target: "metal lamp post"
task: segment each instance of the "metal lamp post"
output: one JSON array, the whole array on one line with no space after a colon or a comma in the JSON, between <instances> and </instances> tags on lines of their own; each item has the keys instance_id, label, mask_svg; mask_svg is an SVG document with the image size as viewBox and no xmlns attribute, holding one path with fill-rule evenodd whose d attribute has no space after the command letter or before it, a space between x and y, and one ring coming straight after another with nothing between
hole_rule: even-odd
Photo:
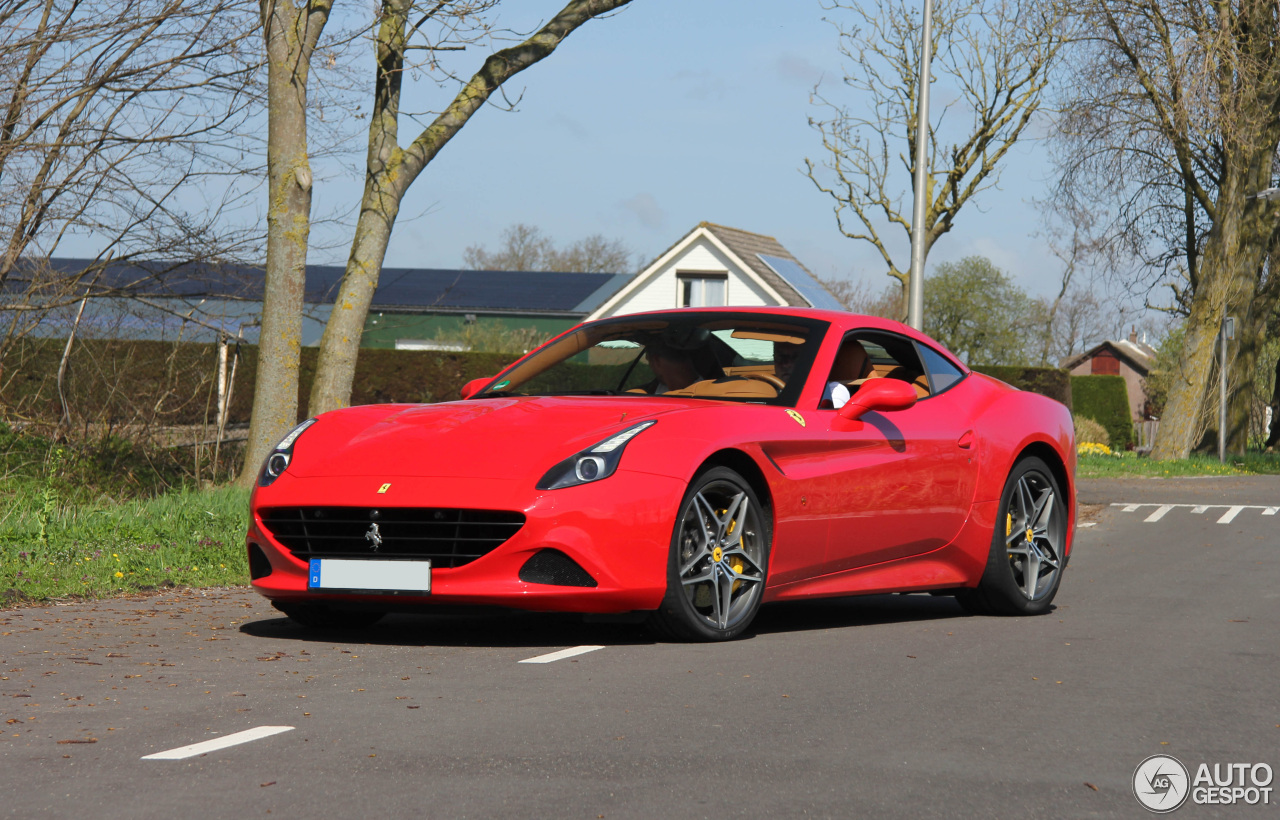
<instances>
[{"instance_id":1,"label":"metal lamp post","mask_svg":"<svg viewBox=\"0 0 1280 820\"><path fill-rule=\"evenodd\" d=\"M923 34L921 51L915 152L914 203L912 226L911 263L909 275L907 325L918 330L923 330L923 294L922 283L925 254L925 216L927 200L927 142L929 127L929 100L932 22L932 0L924 0Z\"/></svg>"}]
</instances>

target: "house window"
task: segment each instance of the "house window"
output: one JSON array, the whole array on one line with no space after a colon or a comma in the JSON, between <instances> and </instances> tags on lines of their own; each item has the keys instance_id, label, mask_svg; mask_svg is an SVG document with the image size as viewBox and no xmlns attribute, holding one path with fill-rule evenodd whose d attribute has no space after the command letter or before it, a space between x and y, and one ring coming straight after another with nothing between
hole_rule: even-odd
<instances>
[{"instance_id":1,"label":"house window","mask_svg":"<svg viewBox=\"0 0 1280 820\"><path fill-rule=\"evenodd\" d=\"M1120 375L1119 359L1111 352L1104 350L1095 355L1092 361L1091 373L1094 375Z\"/></svg>"},{"instance_id":2,"label":"house window","mask_svg":"<svg viewBox=\"0 0 1280 820\"><path fill-rule=\"evenodd\" d=\"M677 275L678 285L678 304L682 307L698 307L721 306L726 305L727 274L689 274L681 273Z\"/></svg>"}]
</instances>

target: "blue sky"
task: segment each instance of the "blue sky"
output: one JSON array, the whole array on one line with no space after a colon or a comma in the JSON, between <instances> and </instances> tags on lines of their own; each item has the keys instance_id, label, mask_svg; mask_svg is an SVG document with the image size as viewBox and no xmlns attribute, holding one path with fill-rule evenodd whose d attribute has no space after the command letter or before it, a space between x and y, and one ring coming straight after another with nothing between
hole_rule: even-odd
<instances>
[{"instance_id":1,"label":"blue sky","mask_svg":"<svg viewBox=\"0 0 1280 820\"><path fill-rule=\"evenodd\" d=\"M828 199L801 172L805 158L821 159L820 137L807 124L810 91L819 80L833 91L842 73L836 33L817 0L637 0L612 19L591 22L571 35L549 58L518 76L507 92L525 91L517 113L481 110L416 181L403 206L386 261L388 266L459 267L468 244L496 244L501 229L515 222L533 223L558 240L571 241L596 232L620 239L648 261L703 219L774 236L819 276L863 278L877 287L888 280L874 250L840 235ZM1056 282L1058 269L1035 233L1042 227L1030 199L1044 196L1050 176L1044 145L1030 140L1013 149L1000 186L963 210L956 228L935 246L930 264L976 253L987 255L1032 293L1047 292ZM316 212L356 203L363 155L352 155L348 172L317 181ZM505 5L507 22L528 29L563 5L556 0L523 0ZM317 227L314 262L344 261L350 229ZM439 107L445 95L416 88L408 93ZM457 65L469 74L480 64L480 53L467 53ZM370 61L359 48L350 57ZM414 133L406 123L402 143Z\"/></svg>"}]
</instances>

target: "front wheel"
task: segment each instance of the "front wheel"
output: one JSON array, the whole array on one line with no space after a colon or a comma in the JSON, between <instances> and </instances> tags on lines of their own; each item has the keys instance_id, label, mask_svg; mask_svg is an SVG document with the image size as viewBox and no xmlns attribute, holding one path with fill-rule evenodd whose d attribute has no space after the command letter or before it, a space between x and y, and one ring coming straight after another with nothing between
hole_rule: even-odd
<instances>
[{"instance_id":1,"label":"front wheel","mask_svg":"<svg viewBox=\"0 0 1280 820\"><path fill-rule=\"evenodd\" d=\"M650 624L664 636L687 641L716 641L732 639L742 633L755 617L763 597L771 539L770 520L750 485L737 472L721 466L699 473L690 484L679 509L670 549L667 592L660 609L651 615Z\"/></svg>"},{"instance_id":2,"label":"front wheel","mask_svg":"<svg viewBox=\"0 0 1280 820\"><path fill-rule=\"evenodd\" d=\"M1016 463L1007 480L1001 499L997 521L986 568L977 589L961 591L957 599L967 610L979 614L1018 615L1035 615L1047 613L1058 589L1066 562L1065 554L1068 506L1050 468L1040 458L1028 457Z\"/></svg>"}]
</instances>

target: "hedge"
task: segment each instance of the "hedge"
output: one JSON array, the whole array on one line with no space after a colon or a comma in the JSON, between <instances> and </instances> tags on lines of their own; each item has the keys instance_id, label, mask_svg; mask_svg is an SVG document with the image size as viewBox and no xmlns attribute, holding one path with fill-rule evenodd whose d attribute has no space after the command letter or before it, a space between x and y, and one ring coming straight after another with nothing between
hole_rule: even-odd
<instances>
[{"instance_id":1,"label":"hedge","mask_svg":"<svg viewBox=\"0 0 1280 820\"><path fill-rule=\"evenodd\" d=\"M88 340L75 344L64 385L68 405L77 423L167 425L199 424L216 418L217 350L213 344ZM353 404L445 401L459 398L460 388L471 379L493 375L519 356L508 354L361 349L351 395ZM0 375L0 411L11 417L56 420L62 414L57 389L57 370L65 342L54 340L28 340L5 357ZM247 423L251 413L258 347L242 344L236 369L228 423ZM304 417L319 349L304 347L301 353L299 397L300 417Z\"/></svg>"},{"instance_id":2,"label":"hedge","mask_svg":"<svg viewBox=\"0 0 1280 820\"><path fill-rule=\"evenodd\" d=\"M1011 366L982 366L973 370L1007 383L1019 389L1040 394L1061 402L1069 408L1073 406L1073 380L1067 371L1054 368Z\"/></svg>"},{"instance_id":3,"label":"hedge","mask_svg":"<svg viewBox=\"0 0 1280 820\"><path fill-rule=\"evenodd\" d=\"M1071 377L1074 415L1095 420L1106 429L1110 438L1110 445L1113 450L1128 449L1134 442L1134 433L1126 383L1122 377L1114 375L1086 375Z\"/></svg>"}]
</instances>

